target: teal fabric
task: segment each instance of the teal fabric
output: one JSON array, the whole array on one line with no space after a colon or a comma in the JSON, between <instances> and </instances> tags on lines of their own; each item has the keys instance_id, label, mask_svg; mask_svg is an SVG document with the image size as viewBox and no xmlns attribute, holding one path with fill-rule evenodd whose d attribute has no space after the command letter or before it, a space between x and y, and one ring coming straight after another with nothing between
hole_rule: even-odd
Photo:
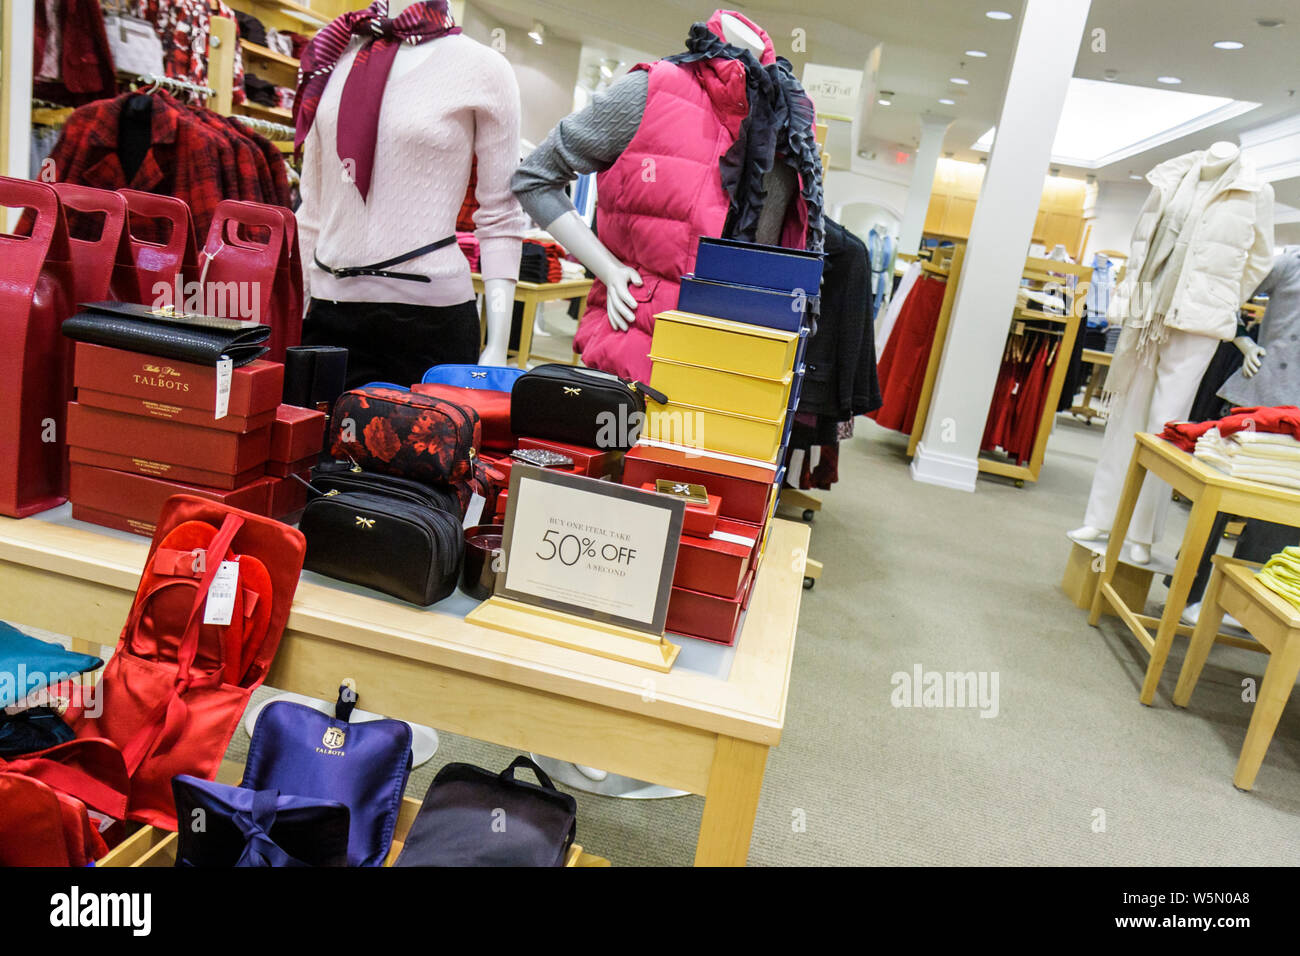
<instances>
[{"instance_id":1,"label":"teal fabric","mask_svg":"<svg viewBox=\"0 0 1300 956\"><path fill-rule=\"evenodd\" d=\"M39 640L23 633L6 623L0 621L0 707L8 707L35 691L45 687L52 681L56 684L72 676L101 667L104 663L100 658L70 651L57 644Z\"/></svg>"}]
</instances>

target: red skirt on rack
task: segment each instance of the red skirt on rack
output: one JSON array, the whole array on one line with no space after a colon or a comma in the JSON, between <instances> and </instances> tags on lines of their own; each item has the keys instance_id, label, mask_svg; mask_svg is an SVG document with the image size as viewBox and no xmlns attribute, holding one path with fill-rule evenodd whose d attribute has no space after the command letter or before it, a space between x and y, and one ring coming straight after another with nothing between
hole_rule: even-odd
<instances>
[{"instance_id":1,"label":"red skirt on rack","mask_svg":"<svg viewBox=\"0 0 1300 956\"><path fill-rule=\"evenodd\" d=\"M923 276L914 285L900 311L896 324L878 364L878 372L883 402L880 408L868 415L879 424L890 429L907 433L912 430L946 286L945 281Z\"/></svg>"}]
</instances>

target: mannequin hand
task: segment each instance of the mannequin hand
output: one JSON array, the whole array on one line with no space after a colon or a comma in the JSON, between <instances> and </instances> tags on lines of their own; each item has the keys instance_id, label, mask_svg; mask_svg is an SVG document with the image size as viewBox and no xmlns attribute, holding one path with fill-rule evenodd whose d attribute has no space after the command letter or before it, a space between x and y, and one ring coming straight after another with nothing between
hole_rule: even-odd
<instances>
[{"instance_id":1,"label":"mannequin hand","mask_svg":"<svg viewBox=\"0 0 1300 956\"><path fill-rule=\"evenodd\" d=\"M1243 375L1249 379L1259 372L1262 366L1262 361L1267 351L1247 336L1240 336L1234 339L1234 344L1243 354Z\"/></svg>"},{"instance_id":2,"label":"mannequin hand","mask_svg":"<svg viewBox=\"0 0 1300 956\"><path fill-rule=\"evenodd\" d=\"M507 364L506 348L503 346L495 346L490 344L484 349L479 358L479 365L501 367Z\"/></svg>"},{"instance_id":3,"label":"mannequin hand","mask_svg":"<svg viewBox=\"0 0 1300 956\"><path fill-rule=\"evenodd\" d=\"M643 286L643 280L636 270L627 266L620 265L607 275L599 276L607 289L607 314L610 324L616 331L625 332L634 322L637 303L628 285Z\"/></svg>"}]
</instances>

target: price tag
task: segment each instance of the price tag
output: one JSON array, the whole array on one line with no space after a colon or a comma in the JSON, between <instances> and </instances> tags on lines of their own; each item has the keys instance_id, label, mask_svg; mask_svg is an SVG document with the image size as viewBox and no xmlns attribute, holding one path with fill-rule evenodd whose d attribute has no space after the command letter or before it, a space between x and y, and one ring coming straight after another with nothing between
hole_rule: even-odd
<instances>
[{"instance_id":1,"label":"price tag","mask_svg":"<svg viewBox=\"0 0 1300 956\"><path fill-rule=\"evenodd\" d=\"M463 528L468 528L473 527L479 524L486 503L486 499L478 493L474 493L468 506L463 523Z\"/></svg>"},{"instance_id":2,"label":"price tag","mask_svg":"<svg viewBox=\"0 0 1300 956\"><path fill-rule=\"evenodd\" d=\"M685 506L685 501L614 483L516 463L512 470L503 544L506 574L497 574L497 594L510 599L658 635L663 633Z\"/></svg>"},{"instance_id":3,"label":"price tag","mask_svg":"<svg viewBox=\"0 0 1300 956\"><path fill-rule=\"evenodd\" d=\"M214 411L214 419L218 420L227 417L233 377L233 361L223 355L216 365L216 391Z\"/></svg>"},{"instance_id":4,"label":"price tag","mask_svg":"<svg viewBox=\"0 0 1300 956\"><path fill-rule=\"evenodd\" d=\"M229 625L233 618L235 599L238 586L239 564L233 561L222 561L210 587L205 604L203 623L221 626Z\"/></svg>"}]
</instances>

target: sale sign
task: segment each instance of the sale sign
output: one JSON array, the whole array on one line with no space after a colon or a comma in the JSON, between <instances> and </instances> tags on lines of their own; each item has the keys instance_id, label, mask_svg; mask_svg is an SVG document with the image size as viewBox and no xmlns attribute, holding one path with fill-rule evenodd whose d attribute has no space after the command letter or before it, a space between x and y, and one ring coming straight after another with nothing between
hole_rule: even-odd
<instances>
[{"instance_id":1,"label":"sale sign","mask_svg":"<svg viewBox=\"0 0 1300 956\"><path fill-rule=\"evenodd\" d=\"M519 601L654 633L663 633L685 507L682 500L604 481L516 463L512 470L503 544L505 573L497 575L497 595Z\"/></svg>"}]
</instances>

